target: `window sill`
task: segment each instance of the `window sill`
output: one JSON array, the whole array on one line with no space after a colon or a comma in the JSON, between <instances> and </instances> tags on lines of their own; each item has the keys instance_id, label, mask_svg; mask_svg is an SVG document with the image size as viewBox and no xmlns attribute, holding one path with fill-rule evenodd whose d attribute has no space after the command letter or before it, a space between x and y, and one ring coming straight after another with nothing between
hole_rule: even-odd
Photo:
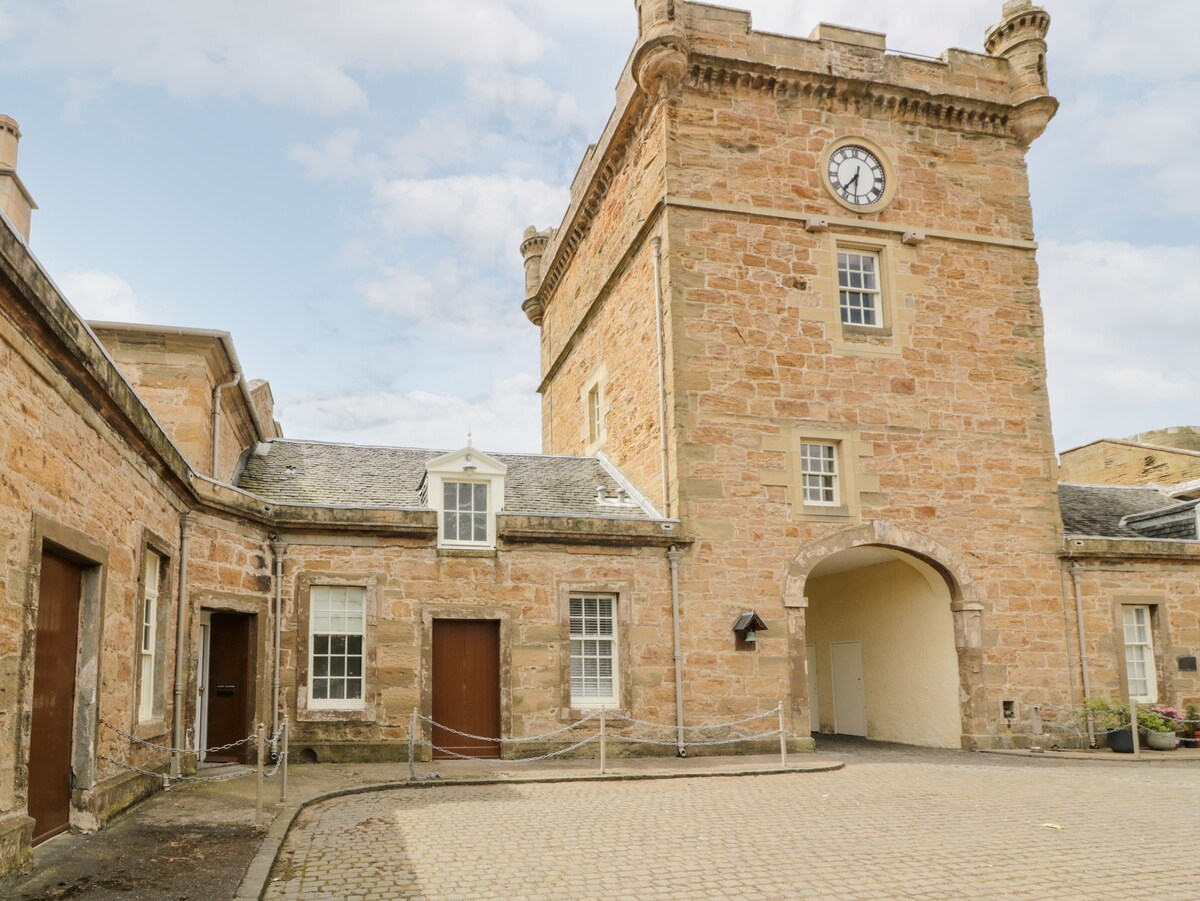
<instances>
[{"instance_id":1,"label":"window sill","mask_svg":"<svg viewBox=\"0 0 1200 901\"><path fill-rule=\"evenodd\" d=\"M893 335L893 329L889 326L873 326L843 323L841 326L843 336L891 338Z\"/></svg>"},{"instance_id":2,"label":"window sill","mask_svg":"<svg viewBox=\"0 0 1200 901\"><path fill-rule=\"evenodd\" d=\"M138 739L145 740L151 740L166 737L169 731L166 722L164 718L156 718L147 721L136 723L132 732Z\"/></svg>"},{"instance_id":3,"label":"window sill","mask_svg":"<svg viewBox=\"0 0 1200 901\"><path fill-rule=\"evenodd\" d=\"M376 711L373 703L371 706L349 707L343 708L298 706L296 716L297 722L326 723L342 722L357 723L374 723L376 719Z\"/></svg>"},{"instance_id":4,"label":"window sill","mask_svg":"<svg viewBox=\"0 0 1200 901\"><path fill-rule=\"evenodd\" d=\"M837 506L803 505L800 509L800 515L806 519L831 520L841 520L848 519L851 515L850 508L844 505Z\"/></svg>"},{"instance_id":5,"label":"window sill","mask_svg":"<svg viewBox=\"0 0 1200 901\"><path fill-rule=\"evenodd\" d=\"M497 549L494 547L485 547L473 548L444 546L436 548L438 556L477 557L484 558L497 556Z\"/></svg>"},{"instance_id":6,"label":"window sill","mask_svg":"<svg viewBox=\"0 0 1200 901\"><path fill-rule=\"evenodd\" d=\"M579 707L573 706L563 710L560 716L560 721L572 723L579 722L593 715L598 715L602 706L588 707ZM603 705L606 714L613 714L623 717L630 716L629 712L622 706L615 703L611 705Z\"/></svg>"}]
</instances>

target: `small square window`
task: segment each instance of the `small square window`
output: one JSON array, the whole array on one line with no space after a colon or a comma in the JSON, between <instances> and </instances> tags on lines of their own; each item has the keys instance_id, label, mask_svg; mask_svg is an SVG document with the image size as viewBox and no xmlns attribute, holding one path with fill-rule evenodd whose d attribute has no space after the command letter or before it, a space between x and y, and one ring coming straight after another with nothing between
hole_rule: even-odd
<instances>
[{"instance_id":1,"label":"small square window","mask_svg":"<svg viewBox=\"0 0 1200 901\"><path fill-rule=\"evenodd\" d=\"M801 448L801 469L804 503L808 504L834 506L839 503L839 494L836 446L830 443L802 443Z\"/></svg>"},{"instance_id":2,"label":"small square window","mask_svg":"<svg viewBox=\"0 0 1200 901\"><path fill-rule=\"evenodd\" d=\"M880 283L880 258L878 253L862 251L839 250L837 255L838 265L839 299L841 323L848 325L875 327L882 326L882 303Z\"/></svg>"}]
</instances>

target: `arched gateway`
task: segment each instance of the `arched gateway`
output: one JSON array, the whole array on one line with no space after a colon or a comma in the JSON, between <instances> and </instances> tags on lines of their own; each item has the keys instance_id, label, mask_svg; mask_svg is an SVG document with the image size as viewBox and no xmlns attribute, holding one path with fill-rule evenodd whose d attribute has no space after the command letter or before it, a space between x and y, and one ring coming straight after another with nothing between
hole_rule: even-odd
<instances>
[{"instance_id":1,"label":"arched gateway","mask_svg":"<svg viewBox=\"0 0 1200 901\"><path fill-rule=\"evenodd\" d=\"M935 747L972 747L980 730L982 607L962 555L923 535L879 520L861 526L845 529L804 546L789 565L784 596L791 621L794 711L804 708L813 733L837 733Z\"/></svg>"}]
</instances>

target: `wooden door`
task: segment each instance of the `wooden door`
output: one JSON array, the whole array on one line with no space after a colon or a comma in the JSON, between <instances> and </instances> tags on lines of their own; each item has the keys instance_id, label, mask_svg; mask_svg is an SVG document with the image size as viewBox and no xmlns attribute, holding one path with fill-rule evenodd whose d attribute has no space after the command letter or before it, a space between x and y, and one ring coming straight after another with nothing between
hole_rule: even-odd
<instances>
[{"instance_id":1,"label":"wooden door","mask_svg":"<svg viewBox=\"0 0 1200 901\"><path fill-rule=\"evenodd\" d=\"M867 736L867 723L861 649L861 644L857 641L831 643L831 677L836 734Z\"/></svg>"},{"instance_id":2,"label":"wooden door","mask_svg":"<svg viewBox=\"0 0 1200 901\"><path fill-rule=\"evenodd\" d=\"M499 621L434 620L432 642L432 704L434 757L440 759L453 758L457 755L493 759L500 758ZM465 738L441 727L444 726L489 740Z\"/></svg>"},{"instance_id":3,"label":"wooden door","mask_svg":"<svg viewBox=\"0 0 1200 901\"><path fill-rule=\"evenodd\" d=\"M49 553L42 552L35 648L32 721L29 751L28 813L34 819L33 840L35 844L65 830L69 826L76 673L82 571L78 565Z\"/></svg>"},{"instance_id":4,"label":"wooden door","mask_svg":"<svg viewBox=\"0 0 1200 901\"><path fill-rule=\"evenodd\" d=\"M209 629L209 673L206 681L207 709L206 741L208 747L217 747L245 737L251 730L254 705L254 689L250 634L251 617L243 614L212 612ZM206 761L231 762L247 762L250 742L231 749L205 754Z\"/></svg>"}]
</instances>

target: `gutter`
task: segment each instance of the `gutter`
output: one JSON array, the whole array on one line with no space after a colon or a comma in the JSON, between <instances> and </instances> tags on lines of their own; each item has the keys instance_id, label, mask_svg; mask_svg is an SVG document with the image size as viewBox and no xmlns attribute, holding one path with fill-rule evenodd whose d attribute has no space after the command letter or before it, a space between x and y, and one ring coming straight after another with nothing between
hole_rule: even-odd
<instances>
[{"instance_id":1,"label":"gutter","mask_svg":"<svg viewBox=\"0 0 1200 901\"><path fill-rule=\"evenodd\" d=\"M1079 644L1080 661L1082 676L1082 684L1085 704L1091 696L1089 667L1082 602L1082 595L1078 563L1072 562L1070 568L1073 587ZM1096 748L1095 729L1092 716L1089 711L1086 716L1089 747Z\"/></svg>"},{"instance_id":2,"label":"gutter","mask_svg":"<svg viewBox=\"0 0 1200 901\"><path fill-rule=\"evenodd\" d=\"M676 738L677 754L681 759L687 756L684 733L683 661L682 661L678 580L678 564L682 553L673 545L667 550L671 589L673 641L673 655L675 690L676 726Z\"/></svg>"}]
</instances>

